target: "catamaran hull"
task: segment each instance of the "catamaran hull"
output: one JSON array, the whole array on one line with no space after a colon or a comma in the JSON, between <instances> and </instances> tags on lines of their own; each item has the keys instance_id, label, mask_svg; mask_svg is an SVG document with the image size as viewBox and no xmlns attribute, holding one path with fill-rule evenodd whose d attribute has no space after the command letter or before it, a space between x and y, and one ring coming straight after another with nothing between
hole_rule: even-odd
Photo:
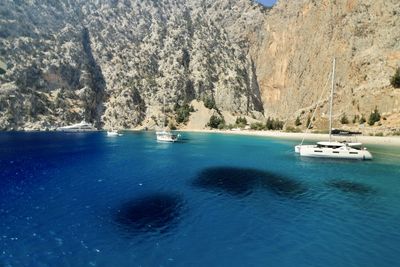
<instances>
[{"instance_id":1,"label":"catamaran hull","mask_svg":"<svg viewBox=\"0 0 400 267\"><path fill-rule=\"evenodd\" d=\"M372 160L372 154L367 150L345 149L319 148L312 145L311 146L307 146L301 145L303 146L295 146L295 152L301 154L299 155L305 157L326 158L339 159L362 160Z\"/></svg>"}]
</instances>

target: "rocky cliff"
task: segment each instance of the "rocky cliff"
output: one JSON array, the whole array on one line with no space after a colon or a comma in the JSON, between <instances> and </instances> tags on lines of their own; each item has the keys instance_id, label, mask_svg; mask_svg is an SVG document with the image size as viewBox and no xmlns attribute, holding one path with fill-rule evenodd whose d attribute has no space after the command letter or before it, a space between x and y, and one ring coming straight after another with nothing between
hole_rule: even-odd
<instances>
[{"instance_id":1,"label":"rocky cliff","mask_svg":"<svg viewBox=\"0 0 400 267\"><path fill-rule=\"evenodd\" d=\"M267 116L278 117L291 124L298 115L304 123L322 94L316 125L323 128L326 123L327 91L332 58L337 57L337 71L335 103L336 124L344 113L350 118L365 116L376 106L386 116L382 126L395 126L399 113L400 91L390 86L389 81L400 61L399 2L395 0L360 1L354 0L301 0L297 1L281 0L270 10L250 0L171 0L165 1L143 0L103 0L95 1L73 0L45 0L17 1L5 0L0 3L0 123L0 129L45 129L85 120L95 123L98 127L113 128L157 127L162 121L161 110L165 99L165 110L170 120L175 122L176 107L195 101L215 102L216 107L210 114L220 113L233 118L240 114L262 120Z\"/></svg>"},{"instance_id":2,"label":"rocky cliff","mask_svg":"<svg viewBox=\"0 0 400 267\"><path fill-rule=\"evenodd\" d=\"M164 98L169 117L174 118L172 109L176 104L182 105L196 99L214 101L219 111L228 111L235 114L262 116L263 108L255 75L254 63L248 52L247 32L259 25L258 17L262 17L263 8L248 0L200 1L172 0L168 1L136 0L117 1L109 0L98 1L68 0L51 1L38 0L34 1L3 1L0 16L0 53L8 68L7 72L1 76L0 99L0 128L5 129L43 128L68 124L84 119L104 128L131 128L141 125L153 126L160 123L160 113ZM239 29L238 33L230 29Z\"/></svg>"},{"instance_id":3,"label":"rocky cliff","mask_svg":"<svg viewBox=\"0 0 400 267\"><path fill-rule=\"evenodd\" d=\"M316 103L320 103L315 124L321 128L326 128L329 91L330 87L330 75L332 71L332 59L336 56L336 91L334 99L335 126L341 127L340 120L345 114L351 127L359 128L359 120L363 115L366 119L376 106L384 118L380 123L382 129L391 128L398 131L400 126L400 90L390 86L390 78L400 64L400 2L396 0L323 0L319 1L303 0L296 1L280 0L267 16L263 28L263 38L256 48L257 57L255 57L256 71L266 114L286 118L291 125L298 115L304 126Z\"/></svg>"}]
</instances>

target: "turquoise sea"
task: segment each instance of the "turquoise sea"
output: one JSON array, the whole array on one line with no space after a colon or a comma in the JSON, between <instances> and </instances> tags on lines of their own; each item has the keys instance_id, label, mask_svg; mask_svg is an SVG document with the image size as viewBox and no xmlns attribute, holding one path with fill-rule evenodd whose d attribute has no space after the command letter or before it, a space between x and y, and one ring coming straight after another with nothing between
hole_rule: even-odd
<instances>
[{"instance_id":1,"label":"turquoise sea","mask_svg":"<svg viewBox=\"0 0 400 267\"><path fill-rule=\"evenodd\" d=\"M400 259L400 147L369 146L375 157L373 161L344 161L299 158L292 150L296 142L257 137L216 134L183 133L184 141L175 144L157 143L152 132L125 133L122 137L109 138L105 133L77 134L49 133L16 133L0 133L0 266L75 266L265 266L398 266Z\"/></svg>"}]
</instances>

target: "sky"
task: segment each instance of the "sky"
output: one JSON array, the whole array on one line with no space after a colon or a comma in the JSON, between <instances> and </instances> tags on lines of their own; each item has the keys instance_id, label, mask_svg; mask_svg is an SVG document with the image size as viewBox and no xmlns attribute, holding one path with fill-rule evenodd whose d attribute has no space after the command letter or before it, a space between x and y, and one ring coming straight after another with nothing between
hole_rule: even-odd
<instances>
[{"instance_id":1,"label":"sky","mask_svg":"<svg viewBox=\"0 0 400 267\"><path fill-rule=\"evenodd\" d=\"M266 6L272 6L276 1L277 0L256 0Z\"/></svg>"}]
</instances>

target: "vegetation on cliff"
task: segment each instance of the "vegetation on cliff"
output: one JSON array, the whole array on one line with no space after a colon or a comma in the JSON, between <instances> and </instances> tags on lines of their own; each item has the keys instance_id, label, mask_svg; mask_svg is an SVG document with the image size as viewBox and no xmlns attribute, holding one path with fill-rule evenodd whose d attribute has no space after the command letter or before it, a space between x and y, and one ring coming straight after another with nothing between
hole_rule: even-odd
<instances>
[{"instance_id":1,"label":"vegetation on cliff","mask_svg":"<svg viewBox=\"0 0 400 267\"><path fill-rule=\"evenodd\" d=\"M391 130L398 124L400 92L392 87L400 88L399 51L399 14L392 11L400 8L397 0L333 1L278 1L270 11L250 0L177 0L155 1L150 0L54 1L37 0L33 1L5 1L0 22L0 59L7 64L6 70L0 66L0 129L45 129L72 123L84 119L105 128L153 127L160 124L163 102L165 96L172 110L175 102L181 106L168 115L178 128L187 124L191 113L185 104L194 100L203 101L209 112L201 124L203 128L211 114L231 114L225 118L234 126L230 118L237 116L254 118L260 122L254 128L267 128L265 117L281 118L303 129L311 123L308 114L298 116L300 111L313 106L322 94L331 72L331 57L337 57L337 93L334 100L335 114L345 114L349 118L357 118L347 127L357 127L357 121L362 123L376 104L388 120L380 120L381 125ZM322 111L313 118L313 127L317 130L325 125L327 102L319 104ZM342 122L339 116L334 123Z\"/></svg>"},{"instance_id":2,"label":"vegetation on cliff","mask_svg":"<svg viewBox=\"0 0 400 267\"><path fill-rule=\"evenodd\" d=\"M371 113L368 120L368 124L371 126L375 124L375 123L380 121L381 117L381 116L376 106L373 112L371 112Z\"/></svg>"},{"instance_id":3,"label":"vegetation on cliff","mask_svg":"<svg viewBox=\"0 0 400 267\"><path fill-rule=\"evenodd\" d=\"M395 73L392 77L390 81L391 85L395 88L400 88L400 68L397 68L396 72Z\"/></svg>"},{"instance_id":4,"label":"vegetation on cliff","mask_svg":"<svg viewBox=\"0 0 400 267\"><path fill-rule=\"evenodd\" d=\"M106 128L128 128L152 126L160 123L163 96L167 96L169 103L178 103L182 106L171 115L178 124L186 124L189 113L185 103L207 98L206 105L210 108L240 114L262 113L263 109L248 45L248 33L253 31L262 21L264 14L263 8L255 3L245 0L221 0L217 1L177 0L160 1L140 0L116 1L108 0L93 2L74 0L68 2L37 0L34 5L28 1L7 1L2 7L8 12L2 12L0 47L0 55L12 67L0 76L0 129L40 129L74 123L83 119Z\"/></svg>"},{"instance_id":5,"label":"vegetation on cliff","mask_svg":"<svg viewBox=\"0 0 400 267\"><path fill-rule=\"evenodd\" d=\"M225 126L225 121L223 117L218 115L212 115L210 118L209 122L208 122L207 126L214 129L223 129Z\"/></svg>"}]
</instances>

